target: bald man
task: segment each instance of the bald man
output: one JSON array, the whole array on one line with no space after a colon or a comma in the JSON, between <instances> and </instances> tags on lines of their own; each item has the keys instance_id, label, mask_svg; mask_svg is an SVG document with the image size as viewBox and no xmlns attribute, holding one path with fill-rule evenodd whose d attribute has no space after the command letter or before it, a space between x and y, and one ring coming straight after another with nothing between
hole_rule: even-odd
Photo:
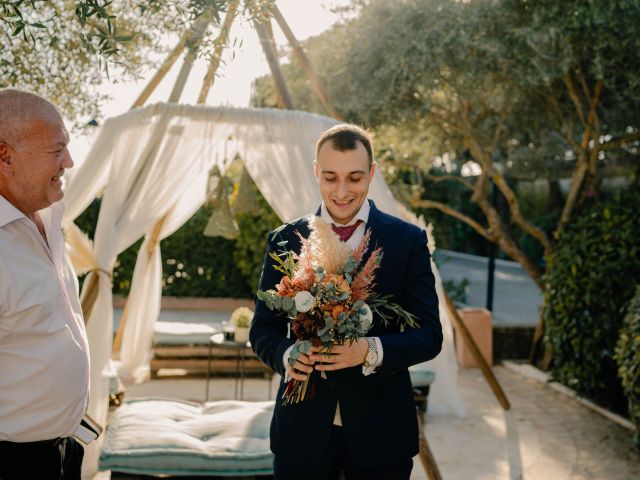
<instances>
[{"instance_id":1,"label":"bald man","mask_svg":"<svg viewBox=\"0 0 640 480\"><path fill-rule=\"evenodd\" d=\"M89 378L88 345L79 301L77 280L66 253L61 231L62 203L62 175L74 165L67 148L69 136L59 112L50 102L35 94L14 89L0 89L0 479L79 479L84 448L72 437L77 433L87 406Z\"/></svg>"}]
</instances>

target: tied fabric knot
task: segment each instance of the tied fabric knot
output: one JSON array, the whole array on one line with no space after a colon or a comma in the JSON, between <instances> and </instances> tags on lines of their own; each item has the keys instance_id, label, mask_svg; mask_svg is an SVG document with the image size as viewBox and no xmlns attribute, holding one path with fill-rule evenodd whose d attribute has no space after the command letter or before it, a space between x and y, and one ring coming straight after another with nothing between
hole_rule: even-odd
<instances>
[{"instance_id":1,"label":"tied fabric knot","mask_svg":"<svg viewBox=\"0 0 640 480\"><path fill-rule=\"evenodd\" d=\"M342 242L346 242L351 237L354 232L362 222L362 220L358 220L355 224L348 226L337 226L334 224L331 225L333 230L338 236Z\"/></svg>"}]
</instances>

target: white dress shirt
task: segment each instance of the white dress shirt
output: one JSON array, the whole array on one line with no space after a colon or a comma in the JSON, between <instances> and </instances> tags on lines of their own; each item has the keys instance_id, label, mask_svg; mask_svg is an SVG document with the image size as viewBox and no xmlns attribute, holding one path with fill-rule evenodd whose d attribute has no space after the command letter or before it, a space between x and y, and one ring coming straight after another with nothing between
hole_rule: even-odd
<instances>
[{"instance_id":1,"label":"white dress shirt","mask_svg":"<svg viewBox=\"0 0 640 480\"><path fill-rule=\"evenodd\" d=\"M89 391L89 350L78 295L78 282L65 250L60 223L64 207L60 202L38 213L45 226L46 242L33 222L0 195L0 439L15 442L30 442L69 436L76 430L85 412Z\"/></svg>"}]
</instances>

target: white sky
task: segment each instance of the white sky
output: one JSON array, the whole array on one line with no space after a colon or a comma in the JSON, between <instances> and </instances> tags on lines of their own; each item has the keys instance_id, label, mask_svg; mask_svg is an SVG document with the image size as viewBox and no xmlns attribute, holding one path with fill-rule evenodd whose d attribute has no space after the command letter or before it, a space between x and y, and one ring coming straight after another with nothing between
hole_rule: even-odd
<instances>
[{"instance_id":1,"label":"white sky","mask_svg":"<svg viewBox=\"0 0 640 480\"><path fill-rule=\"evenodd\" d=\"M221 64L213 86L209 93L207 104L243 107L249 106L252 80L270 72L257 36L251 25L237 17L230 32L230 44L236 41L234 49L227 48L223 57L225 64ZM277 0L277 4L294 34L300 41L320 33L330 27L338 18L330 10L334 7L348 4L349 0ZM104 106L103 113L105 118L118 115L127 111L144 88L155 71L151 70L147 77L139 81L124 84L116 83L105 83L104 90L113 100ZM198 60L194 65L181 99L181 103L195 103L207 68L206 60ZM147 103L148 104L167 100L182 62L182 56L159 85ZM92 138L73 136L69 147L77 168L82 163L91 143ZM274 20L274 34L278 46L287 46L286 39ZM178 39L172 39L169 44L174 46Z\"/></svg>"}]
</instances>

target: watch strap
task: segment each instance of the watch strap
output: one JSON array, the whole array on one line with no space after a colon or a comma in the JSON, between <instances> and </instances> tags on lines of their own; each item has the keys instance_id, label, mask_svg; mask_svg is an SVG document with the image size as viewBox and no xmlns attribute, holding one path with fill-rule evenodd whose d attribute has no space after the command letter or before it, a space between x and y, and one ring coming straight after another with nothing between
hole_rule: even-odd
<instances>
[{"instance_id":1,"label":"watch strap","mask_svg":"<svg viewBox=\"0 0 640 480\"><path fill-rule=\"evenodd\" d=\"M372 337L366 337L367 342L368 344L368 348L363 361L363 365L366 367L372 367L373 365L368 362L367 359L370 353L376 353L376 357L377 355L377 344L374 338Z\"/></svg>"}]
</instances>

